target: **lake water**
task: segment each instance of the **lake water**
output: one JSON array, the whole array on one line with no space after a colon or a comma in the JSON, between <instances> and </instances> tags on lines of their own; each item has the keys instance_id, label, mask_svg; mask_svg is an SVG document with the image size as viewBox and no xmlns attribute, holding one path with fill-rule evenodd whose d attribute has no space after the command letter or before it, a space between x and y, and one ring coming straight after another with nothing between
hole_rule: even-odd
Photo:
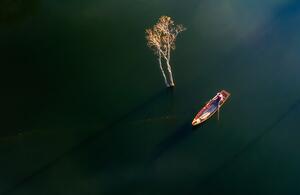
<instances>
[{"instance_id":1,"label":"lake water","mask_svg":"<svg viewBox=\"0 0 300 195\"><path fill-rule=\"evenodd\" d=\"M205 0L190 0L177 2L169 0L154 1L136 0L116 1L43 0L9 1L0 1L0 42L2 71L2 111L4 115L0 133L0 172L0 194L37 194L138 194L300 194L299 118L300 110L300 24L300 2L292 0L246 0L228 0L220 2ZM176 50L172 54L173 71L176 85L174 89L166 89L155 56L146 46L145 29L151 27L161 15L168 15L188 29L177 38ZM220 120L215 116L201 126L192 129L191 120L200 108L221 89L225 89L232 94L220 111Z\"/></svg>"}]
</instances>

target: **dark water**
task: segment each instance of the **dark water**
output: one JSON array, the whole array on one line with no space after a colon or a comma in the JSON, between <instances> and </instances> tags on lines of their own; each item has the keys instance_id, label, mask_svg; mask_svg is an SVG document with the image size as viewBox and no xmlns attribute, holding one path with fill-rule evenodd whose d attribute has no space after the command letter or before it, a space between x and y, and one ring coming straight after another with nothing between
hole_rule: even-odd
<instances>
[{"instance_id":1,"label":"dark water","mask_svg":"<svg viewBox=\"0 0 300 195\"><path fill-rule=\"evenodd\" d=\"M232 0L218 2L194 0L176 2L168 0L155 1L134 0L130 1L26 0L14 1L4 0L0 2L0 35L2 95L1 109L3 115L0 133L1 155L0 194L132 194L300 194L299 143L300 85L300 25L300 2L291 0L238 1ZM160 15L169 15L178 23L182 23L188 30L178 37L177 46L172 59L176 87L172 90L166 90L155 58L146 46L144 30L154 24ZM192 128L190 124L194 115L208 99L221 89L227 89L232 95L229 101L222 107L219 122L215 116L199 128Z\"/></svg>"}]
</instances>

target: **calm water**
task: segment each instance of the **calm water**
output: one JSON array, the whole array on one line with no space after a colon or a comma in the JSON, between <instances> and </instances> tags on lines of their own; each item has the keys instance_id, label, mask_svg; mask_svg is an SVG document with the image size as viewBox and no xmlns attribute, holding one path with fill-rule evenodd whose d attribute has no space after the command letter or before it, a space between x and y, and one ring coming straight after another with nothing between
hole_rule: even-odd
<instances>
[{"instance_id":1,"label":"calm water","mask_svg":"<svg viewBox=\"0 0 300 195\"><path fill-rule=\"evenodd\" d=\"M52 194L188 194L299 194L300 168L299 143L300 85L300 24L300 2L291 0L252 0L246 1L230 0L219 2L193 0L177 2L169 0L153 1L137 0L115 1L41 0L11 1L5 0L0 2L0 43L2 71L2 111L4 115L0 133L0 151L1 157L0 194L29 195ZM173 90L166 90L155 57L146 46L144 30L154 24L160 15L168 15L189 29L178 37L176 50L173 54L172 61L176 86ZM219 122L215 116L199 128L192 128L190 124L194 115L208 99L221 89L227 89L232 95L229 101L222 107Z\"/></svg>"}]
</instances>

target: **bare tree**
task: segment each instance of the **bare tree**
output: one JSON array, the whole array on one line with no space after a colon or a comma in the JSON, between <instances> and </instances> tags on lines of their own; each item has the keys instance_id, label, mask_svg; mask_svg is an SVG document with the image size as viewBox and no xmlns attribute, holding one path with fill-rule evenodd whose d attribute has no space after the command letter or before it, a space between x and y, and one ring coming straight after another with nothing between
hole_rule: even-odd
<instances>
[{"instance_id":1,"label":"bare tree","mask_svg":"<svg viewBox=\"0 0 300 195\"><path fill-rule=\"evenodd\" d=\"M156 24L150 29L146 29L146 33L147 45L154 51L155 55L157 55L161 71L164 78L165 83L167 87L171 87L175 86L172 71L171 65L170 64L171 50L175 50L175 42L178 34L183 31L187 29L182 26L183 25L175 25L173 20L170 17L166 16L161 16ZM168 72L169 78L169 83L166 76L163 65L163 62L165 62L166 68Z\"/></svg>"}]
</instances>

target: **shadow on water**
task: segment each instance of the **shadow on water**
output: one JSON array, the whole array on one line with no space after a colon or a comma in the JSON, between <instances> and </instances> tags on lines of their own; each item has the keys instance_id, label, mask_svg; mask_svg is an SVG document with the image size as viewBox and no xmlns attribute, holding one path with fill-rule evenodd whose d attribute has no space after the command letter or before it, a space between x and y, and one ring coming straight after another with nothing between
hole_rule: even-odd
<instances>
[{"instance_id":1,"label":"shadow on water","mask_svg":"<svg viewBox=\"0 0 300 195\"><path fill-rule=\"evenodd\" d=\"M102 129L92 134L82 141L69 150L65 152L47 164L31 174L31 175L26 176L20 181L15 185L9 189L5 192L2 194L8 194L12 193L15 189L23 185L27 182L29 181L36 176L50 168L65 157L75 152L81 148L85 146L87 146L95 141L101 136L105 135L107 133L118 130L118 128L114 128L120 125L127 120L139 113L145 109L146 109L152 104L164 97L169 98L173 96L173 88L166 88L168 89L163 89L156 94L151 97L143 103L139 105L133 109L129 112L118 118L112 121L112 122Z\"/></svg>"},{"instance_id":2,"label":"shadow on water","mask_svg":"<svg viewBox=\"0 0 300 195\"><path fill-rule=\"evenodd\" d=\"M217 175L228 167L242 155L249 150L255 145L265 136L275 129L276 125L277 126L289 116L289 115L300 107L300 99L299 99L296 101L282 114L272 123L266 128L257 136L243 147L234 155L228 160L221 165L221 166L211 173L205 178L202 180L201 184L204 185L208 182L214 177L217 176Z\"/></svg>"},{"instance_id":3,"label":"shadow on water","mask_svg":"<svg viewBox=\"0 0 300 195\"><path fill-rule=\"evenodd\" d=\"M147 109L150 105L164 97L171 97L173 94L173 88L168 88L160 91L156 94L151 97L143 103L139 105L127 113L113 121L103 129L101 131L97 132L97 136L102 135L107 132L110 132L112 128L119 125L129 119L129 118L134 116L142 111L144 111L144 109ZM91 136L91 138L95 139L95 136ZM90 141L92 140L87 140Z\"/></svg>"},{"instance_id":4,"label":"shadow on water","mask_svg":"<svg viewBox=\"0 0 300 195\"><path fill-rule=\"evenodd\" d=\"M189 123L191 122L185 122L185 123L162 141L157 145L149 159L149 163L153 163L154 162L158 159L164 154L168 151L169 151L182 141L186 139L188 137L196 130L200 128L201 127L194 127Z\"/></svg>"}]
</instances>

